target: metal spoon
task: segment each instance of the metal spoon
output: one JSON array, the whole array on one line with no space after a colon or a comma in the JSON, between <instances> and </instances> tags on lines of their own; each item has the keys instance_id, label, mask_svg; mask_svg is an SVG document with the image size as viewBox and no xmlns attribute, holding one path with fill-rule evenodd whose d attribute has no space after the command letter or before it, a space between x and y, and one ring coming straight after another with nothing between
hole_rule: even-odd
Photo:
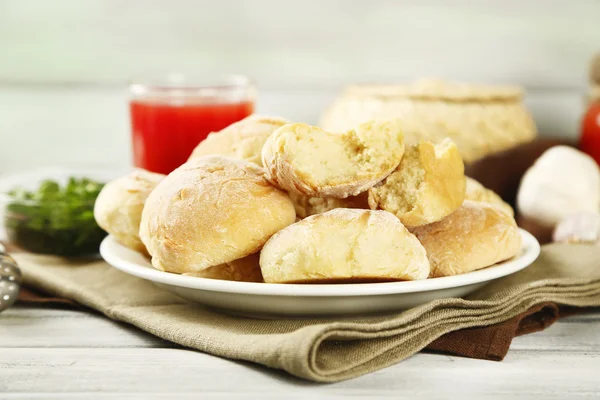
<instances>
[{"instance_id":1,"label":"metal spoon","mask_svg":"<svg viewBox=\"0 0 600 400\"><path fill-rule=\"evenodd\" d=\"M22 280L22 275L20 270L17 265L16 261L6 253L5 247L0 242L0 312L4 311L12 305L16 301Z\"/></svg>"}]
</instances>

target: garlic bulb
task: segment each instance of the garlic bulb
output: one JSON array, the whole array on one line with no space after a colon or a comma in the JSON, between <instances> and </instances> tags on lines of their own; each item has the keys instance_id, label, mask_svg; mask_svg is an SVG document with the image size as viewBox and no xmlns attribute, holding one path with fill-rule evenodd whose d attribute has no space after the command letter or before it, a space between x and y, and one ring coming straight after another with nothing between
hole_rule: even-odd
<instances>
[{"instance_id":1,"label":"garlic bulb","mask_svg":"<svg viewBox=\"0 0 600 400\"><path fill-rule=\"evenodd\" d=\"M523 217L530 219L543 226L553 227L568 216L580 212L597 213L600 209L600 170L594 160L587 155L573 148L566 146L555 146L543 153L529 170L523 176L517 197L517 206L520 213Z\"/></svg>"}]
</instances>

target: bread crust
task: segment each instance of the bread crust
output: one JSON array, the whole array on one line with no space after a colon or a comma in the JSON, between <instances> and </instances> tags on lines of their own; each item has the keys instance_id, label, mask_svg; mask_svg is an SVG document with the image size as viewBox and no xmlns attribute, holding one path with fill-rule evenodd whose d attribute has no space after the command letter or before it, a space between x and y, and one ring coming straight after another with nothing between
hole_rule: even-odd
<instances>
[{"instance_id":1,"label":"bread crust","mask_svg":"<svg viewBox=\"0 0 600 400\"><path fill-rule=\"evenodd\" d=\"M114 237L119 243L133 250L147 254L146 248L139 237L139 229L142 212L146 199L154 188L164 179L165 175L154 173L141 169L135 169L131 173L107 183L97 197L94 208L94 216L99 226Z\"/></svg>"},{"instance_id":2,"label":"bread crust","mask_svg":"<svg viewBox=\"0 0 600 400\"><path fill-rule=\"evenodd\" d=\"M500 196L493 191L485 187L475 179L466 176L466 187L465 200L477 201L495 205L512 217L514 217L514 210L508 203L504 202Z\"/></svg>"},{"instance_id":3,"label":"bread crust","mask_svg":"<svg viewBox=\"0 0 600 400\"><path fill-rule=\"evenodd\" d=\"M230 262L257 252L274 233L295 221L294 207L287 194L268 183L264 178L264 169L250 162L219 156L205 156L187 162L167 176L149 196L143 211L139 235L152 257L152 264L157 269L176 273L197 272L213 266Z\"/></svg>"},{"instance_id":4,"label":"bread crust","mask_svg":"<svg viewBox=\"0 0 600 400\"><path fill-rule=\"evenodd\" d=\"M335 283L392 281L426 279L429 273L429 263L424 248L419 242L392 214L382 211L338 208L321 214L311 216L280 231L267 242L261 252L260 264L265 282L276 283Z\"/></svg>"},{"instance_id":5,"label":"bread crust","mask_svg":"<svg viewBox=\"0 0 600 400\"><path fill-rule=\"evenodd\" d=\"M390 212L397 216L405 226L418 226L428 224L440 220L454 211L461 205L464 199L466 183L464 173L464 165L455 144L450 139L446 139L439 144L435 145L430 142L422 141L417 145L410 146L397 169L378 185L368 190L368 201L371 209L382 209Z\"/></svg>"},{"instance_id":6,"label":"bread crust","mask_svg":"<svg viewBox=\"0 0 600 400\"><path fill-rule=\"evenodd\" d=\"M189 160L208 155L220 155L252 162L258 165L262 166L261 155L262 148L270 135L277 129L290 122L284 118L256 115L252 115L231 125L220 131L210 133L206 139L199 143L192 153Z\"/></svg>"},{"instance_id":7,"label":"bread crust","mask_svg":"<svg viewBox=\"0 0 600 400\"><path fill-rule=\"evenodd\" d=\"M459 209L442 220L428 225L411 228L411 232L414 233L426 250L431 266L431 278L462 274L481 269L515 256L521 250L521 237L515 221L512 217L494 205L466 200Z\"/></svg>"},{"instance_id":8,"label":"bread crust","mask_svg":"<svg viewBox=\"0 0 600 400\"><path fill-rule=\"evenodd\" d=\"M349 88L325 110L320 120L320 126L327 130L341 131L365 121L376 119L402 118L406 145L417 144L421 139L436 142L449 137L456 143L465 162L470 163L491 154L512 148L517 145L529 142L536 137L537 131L534 120L522 102L522 89L512 86L487 86L430 80L425 80L406 85L356 85Z\"/></svg>"},{"instance_id":9,"label":"bread crust","mask_svg":"<svg viewBox=\"0 0 600 400\"><path fill-rule=\"evenodd\" d=\"M382 122L370 122L362 124L355 129L342 133L331 133L307 124L288 124L278 129L270 136L262 150L262 161L267 171L267 179L276 185L288 191L315 197L344 198L362 193L383 179L397 167L404 152L403 136L399 120Z\"/></svg>"},{"instance_id":10,"label":"bread crust","mask_svg":"<svg viewBox=\"0 0 600 400\"><path fill-rule=\"evenodd\" d=\"M181 275L213 279L247 282L264 282L263 279L259 263L259 252L246 257L226 263L210 267L200 271L184 273Z\"/></svg>"}]
</instances>

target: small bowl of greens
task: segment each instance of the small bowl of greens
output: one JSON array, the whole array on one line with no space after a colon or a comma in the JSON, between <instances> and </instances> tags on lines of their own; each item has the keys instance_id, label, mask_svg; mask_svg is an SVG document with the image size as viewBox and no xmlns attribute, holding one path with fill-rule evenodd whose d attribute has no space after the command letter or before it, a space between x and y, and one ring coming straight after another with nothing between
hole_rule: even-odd
<instances>
[{"instance_id":1,"label":"small bowl of greens","mask_svg":"<svg viewBox=\"0 0 600 400\"><path fill-rule=\"evenodd\" d=\"M27 251L38 253L66 256L88 256L97 254L100 243L106 234L95 222L93 212L95 201L101 189L108 180L104 177L99 177L97 172L71 171L54 168L0 179L0 207L2 211L0 215L3 221L4 234L10 242Z\"/></svg>"}]
</instances>

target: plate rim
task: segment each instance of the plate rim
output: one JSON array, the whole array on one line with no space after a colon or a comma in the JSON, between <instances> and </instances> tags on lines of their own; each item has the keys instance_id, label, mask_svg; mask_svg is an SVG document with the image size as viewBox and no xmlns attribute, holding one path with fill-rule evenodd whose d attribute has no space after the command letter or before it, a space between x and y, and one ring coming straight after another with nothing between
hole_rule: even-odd
<instances>
[{"instance_id":1,"label":"plate rim","mask_svg":"<svg viewBox=\"0 0 600 400\"><path fill-rule=\"evenodd\" d=\"M119 256L115 251L129 253L138 257L144 256L118 243L112 235L107 236L100 245L100 253L104 260L114 268L133 276L154 282L173 286L206 291L269 296L345 297L382 295L415 293L447 289L481 283L500 278L517 272L531 265L538 257L541 250L539 242L530 233L519 228L522 239L521 255L483 269L459 275L421 280L393 282L337 284L285 284L230 281L188 276L161 271L147 265L142 265Z\"/></svg>"}]
</instances>

